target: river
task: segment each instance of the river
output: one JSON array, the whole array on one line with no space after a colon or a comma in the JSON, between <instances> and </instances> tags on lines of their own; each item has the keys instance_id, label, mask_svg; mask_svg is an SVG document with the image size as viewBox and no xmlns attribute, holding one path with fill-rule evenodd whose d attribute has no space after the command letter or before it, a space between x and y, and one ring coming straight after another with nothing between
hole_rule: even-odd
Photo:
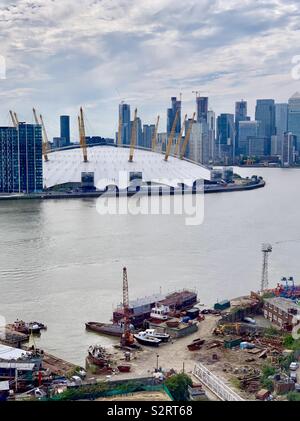
<instances>
[{"instance_id":1,"label":"river","mask_svg":"<svg viewBox=\"0 0 300 421\"><path fill-rule=\"evenodd\" d=\"M49 329L35 342L47 351L83 366L88 346L93 343L110 344L112 339L85 332L84 322L89 321L110 321L113 307L122 300L122 266L127 265L131 298L149 295L160 290L166 292L186 287L197 289L202 304L210 305L219 300L241 295L259 289L262 263L261 245L264 241L273 244L273 252L270 258L270 284L275 286L282 276L294 276L300 284L300 200L299 191L300 169L242 169L236 171L243 176L256 174L263 176L267 183L266 188L250 191L205 195L203 224L196 226L186 226L184 216L100 215L96 210L96 199L33 201L9 201L0 203L0 313L9 323L16 319L35 320L46 323Z\"/></svg>"}]
</instances>

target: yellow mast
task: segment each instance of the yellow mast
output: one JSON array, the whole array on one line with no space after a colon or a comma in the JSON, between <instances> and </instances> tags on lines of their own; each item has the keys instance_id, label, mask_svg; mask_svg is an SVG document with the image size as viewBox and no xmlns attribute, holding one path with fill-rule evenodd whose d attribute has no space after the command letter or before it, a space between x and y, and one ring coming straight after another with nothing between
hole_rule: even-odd
<instances>
[{"instance_id":1,"label":"yellow mast","mask_svg":"<svg viewBox=\"0 0 300 421\"><path fill-rule=\"evenodd\" d=\"M88 161L87 151L86 140L85 126L84 119L83 111L82 107L80 108L79 125L80 143L83 153L84 162L87 163Z\"/></svg>"},{"instance_id":2,"label":"yellow mast","mask_svg":"<svg viewBox=\"0 0 300 421\"><path fill-rule=\"evenodd\" d=\"M137 121L137 109L135 109L133 125L131 132L131 140L130 149L129 162L133 162L134 152L136 141L137 127L136 129Z\"/></svg>"},{"instance_id":3,"label":"yellow mast","mask_svg":"<svg viewBox=\"0 0 300 421\"><path fill-rule=\"evenodd\" d=\"M187 114L185 114L184 121L182 126L181 131L178 137L176 144L175 151L174 155L177 156L180 148L180 144L183 136L184 128L185 130L185 125L187 118Z\"/></svg>"},{"instance_id":4,"label":"yellow mast","mask_svg":"<svg viewBox=\"0 0 300 421\"><path fill-rule=\"evenodd\" d=\"M195 118L196 114L195 111L193 115L193 116L190 122L188 130L186 134L185 139L182 146L180 154L180 159L183 159L186 151L186 148L190 139L190 137L191 133Z\"/></svg>"},{"instance_id":5,"label":"yellow mast","mask_svg":"<svg viewBox=\"0 0 300 421\"><path fill-rule=\"evenodd\" d=\"M166 148L166 152L164 160L167 162L170 154L173 141L177 124L179 117L179 110L177 110L173 124L171 132L169 136L167 146Z\"/></svg>"}]
</instances>

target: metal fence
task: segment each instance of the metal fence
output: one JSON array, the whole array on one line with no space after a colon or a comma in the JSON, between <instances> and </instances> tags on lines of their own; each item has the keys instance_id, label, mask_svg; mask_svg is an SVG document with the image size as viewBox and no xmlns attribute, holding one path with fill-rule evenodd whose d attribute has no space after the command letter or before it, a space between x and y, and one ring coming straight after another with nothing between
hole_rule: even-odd
<instances>
[{"instance_id":1,"label":"metal fence","mask_svg":"<svg viewBox=\"0 0 300 421\"><path fill-rule=\"evenodd\" d=\"M244 399L240 397L237 393L230 388L220 379L205 367L203 364L200 363L195 365L193 372L193 375L197 378L208 388L218 397L223 401L243 401Z\"/></svg>"}]
</instances>

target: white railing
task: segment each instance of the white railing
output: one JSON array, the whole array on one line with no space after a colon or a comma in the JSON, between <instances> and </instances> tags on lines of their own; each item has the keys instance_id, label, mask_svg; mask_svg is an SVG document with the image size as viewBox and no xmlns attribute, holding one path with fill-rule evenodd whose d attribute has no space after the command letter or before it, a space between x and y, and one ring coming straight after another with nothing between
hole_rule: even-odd
<instances>
[{"instance_id":1,"label":"white railing","mask_svg":"<svg viewBox=\"0 0 300 421\"><path fill-rule=\"evenodd\" d=\"M203 364L199 363L194 366L193 375L196 377L208 388L218 397L223 401L243 401L244 399L242 398L235 392L231 389L219 378L210 371L203 365Z\"/></svg>"}]
</instances>

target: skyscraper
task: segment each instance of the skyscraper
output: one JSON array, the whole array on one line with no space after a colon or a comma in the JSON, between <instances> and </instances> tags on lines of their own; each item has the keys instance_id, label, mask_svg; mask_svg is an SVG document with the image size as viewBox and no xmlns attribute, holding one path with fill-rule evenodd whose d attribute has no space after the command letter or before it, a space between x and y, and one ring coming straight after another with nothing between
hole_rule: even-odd
<instances>
[{"instance_id":1,"label":"skyscraper","mask_svg":"<svg viewBox=\"0 0 300 421\"><path fill-rule=\"evenodd\" d=\"M129 145L130 143L131 125L130 114L130 106L129 104L121 103L119 106L119 116L121 120L121 144L125 145Z\"/></svg>"},{"instance_id":2,"label":"skyscraper","mask_svg":"<svg viewBox=\"0 0 300 421\"><path fill-rule=\"evenodd\" d=\"M197 122L207 122L208 106L208 97L205 97L197 96L196 100L197 110Z\"/></svg>"},{"instance_id":3,"label":"skyscraper","mask_svg":"<svg viewBox=\"0 0 300 421\"><path fill-rule=\"evenodd\" d=\"M60 117L60 135L61 139L65 139L65 146L69 146L70 144L70 117L65 115L61 116Z\"/></svg>"},{"instance_id":4,"label":"skyscraper","mask_svg":"<svg viewBox=\"0 0 300 421\"><path fill-rule=\"evenodd\" d=\"M216 147L215 143L216 135L216 123L215 112L211 110L209 110L207 116L208 133L209 145L209 160L213 162L215 158Z\"/></svg>"},{"instance_id":5,"label":"skyscraper","mask_svg":"<svg viewBox=\"0 0 300 421\"><path fill-rule=\"evenodd\" d=\"M271 137L276 134L275 121L275 101L272 99L258 99L257 101L255 115L255 120L260 122L259 131L260 129L259 137L266 138L266 155L270 154L271 148Z\"/></svg>"},{"instance_id":6,"label":"skyscraper","mask_svg":"<svg viewBox=\"0 0 300 421\"><path fill-rule=\"evenodd\" d=\"M288 131L292 133L292 134L296 136L296 143L298 153L300 150L300 93L296 92L289 100L288 105Z\"/></svg>"},{"instance_id":7,"label":"skyscraper","mask_svg":"<svg viewBox=\"0 0 300 421\"><path fill-rule=\"evenodd\" d=\"M239 142L238 146L239 154L248 157L263 157L266 152L266 137L259 137L260 127L261 122L255 121L239 121Z\"/></svg>"},{"instance_id":8,"label":"skyscraper","mask_svg":"<svg viewBox=\"0 0 300 421\"><path fill-rule=\"evenodd\" d=\"M155 129L155 125L148 125L144 124L143 127L143 139L142 146L146 148L151 149L152 147L152 141Z\"/></svg>"},{"instance_id":9,"label":"skyscraper","mask_svg":"<svg viewBox=\"0 0 300 421\"><path fill-rule=\"evenodd\" d=\"M217 119L217 140L218 156L222 161L231 162L233 161L234 147L234 132L235 134L234 125L234 114L221 114Z\"/></svg>"},{"instance_id":10,"label":"skyscraper","mask_svg":"<svg viewBox=\"0 0 300 421\"><path fill-rule=\"evenodd\" d=\"M238 153L239 135L239 122L241 121L245 121L249 120L249 117L247 117L247 102L243 100L235 102L235 152L236 156Z\"/></svg>"},{"instance_id":11,"label":"skyscraper","mask_svg":"<svg viewBox=\"0 0 300 421\"><path fill-rule=\"evenodd\" d=\"M275 119L276 135L271 137L271 155L281 155L282 153L282 147L284 136L284 135L288 130L288 104L286 103L279 103L275 104Z\"/></svg>"},{"instance_id":12,"label":"skyscraper","mask_svg":"<svg viewBox=\"0 0 300 421\"><path fill-rule=\"evenodd\" d=\"M296 136L291 133L292 132L288 132L284 134L284 135L282 147L282 166L286 166L286 167L290 166L294 164L296 159Z\"/></svg>"},{"instance_id":13,"label":"skyscraper","mask_svg":"<svg viewBox=\"0 0 300 421\"><path fill-rule=\"evenodd\" d=\"M20 123L17 129L9 127L4 127L0 128L0 191L9 193L14 192L22 192L29 193L42 191L43 187L43 174L42 151L42 129L40 125L36 125Z\"/></svg>"},{"instance_id":14,"label":"skyscraper","mask_svg":"<svg viewBox=\"0 0 300 421\"><path fill-rule=\"evenodd\" d=\"M171 100L171 106L172 107L167 110L167 131L168 135L171 132L174 121L177 112L177 110L179 114L177 122L176 127L175 133L177 134L180 133L181 129L181 101L176 98L177 97L172 97Z\"/></svg>"}]
</instances>

